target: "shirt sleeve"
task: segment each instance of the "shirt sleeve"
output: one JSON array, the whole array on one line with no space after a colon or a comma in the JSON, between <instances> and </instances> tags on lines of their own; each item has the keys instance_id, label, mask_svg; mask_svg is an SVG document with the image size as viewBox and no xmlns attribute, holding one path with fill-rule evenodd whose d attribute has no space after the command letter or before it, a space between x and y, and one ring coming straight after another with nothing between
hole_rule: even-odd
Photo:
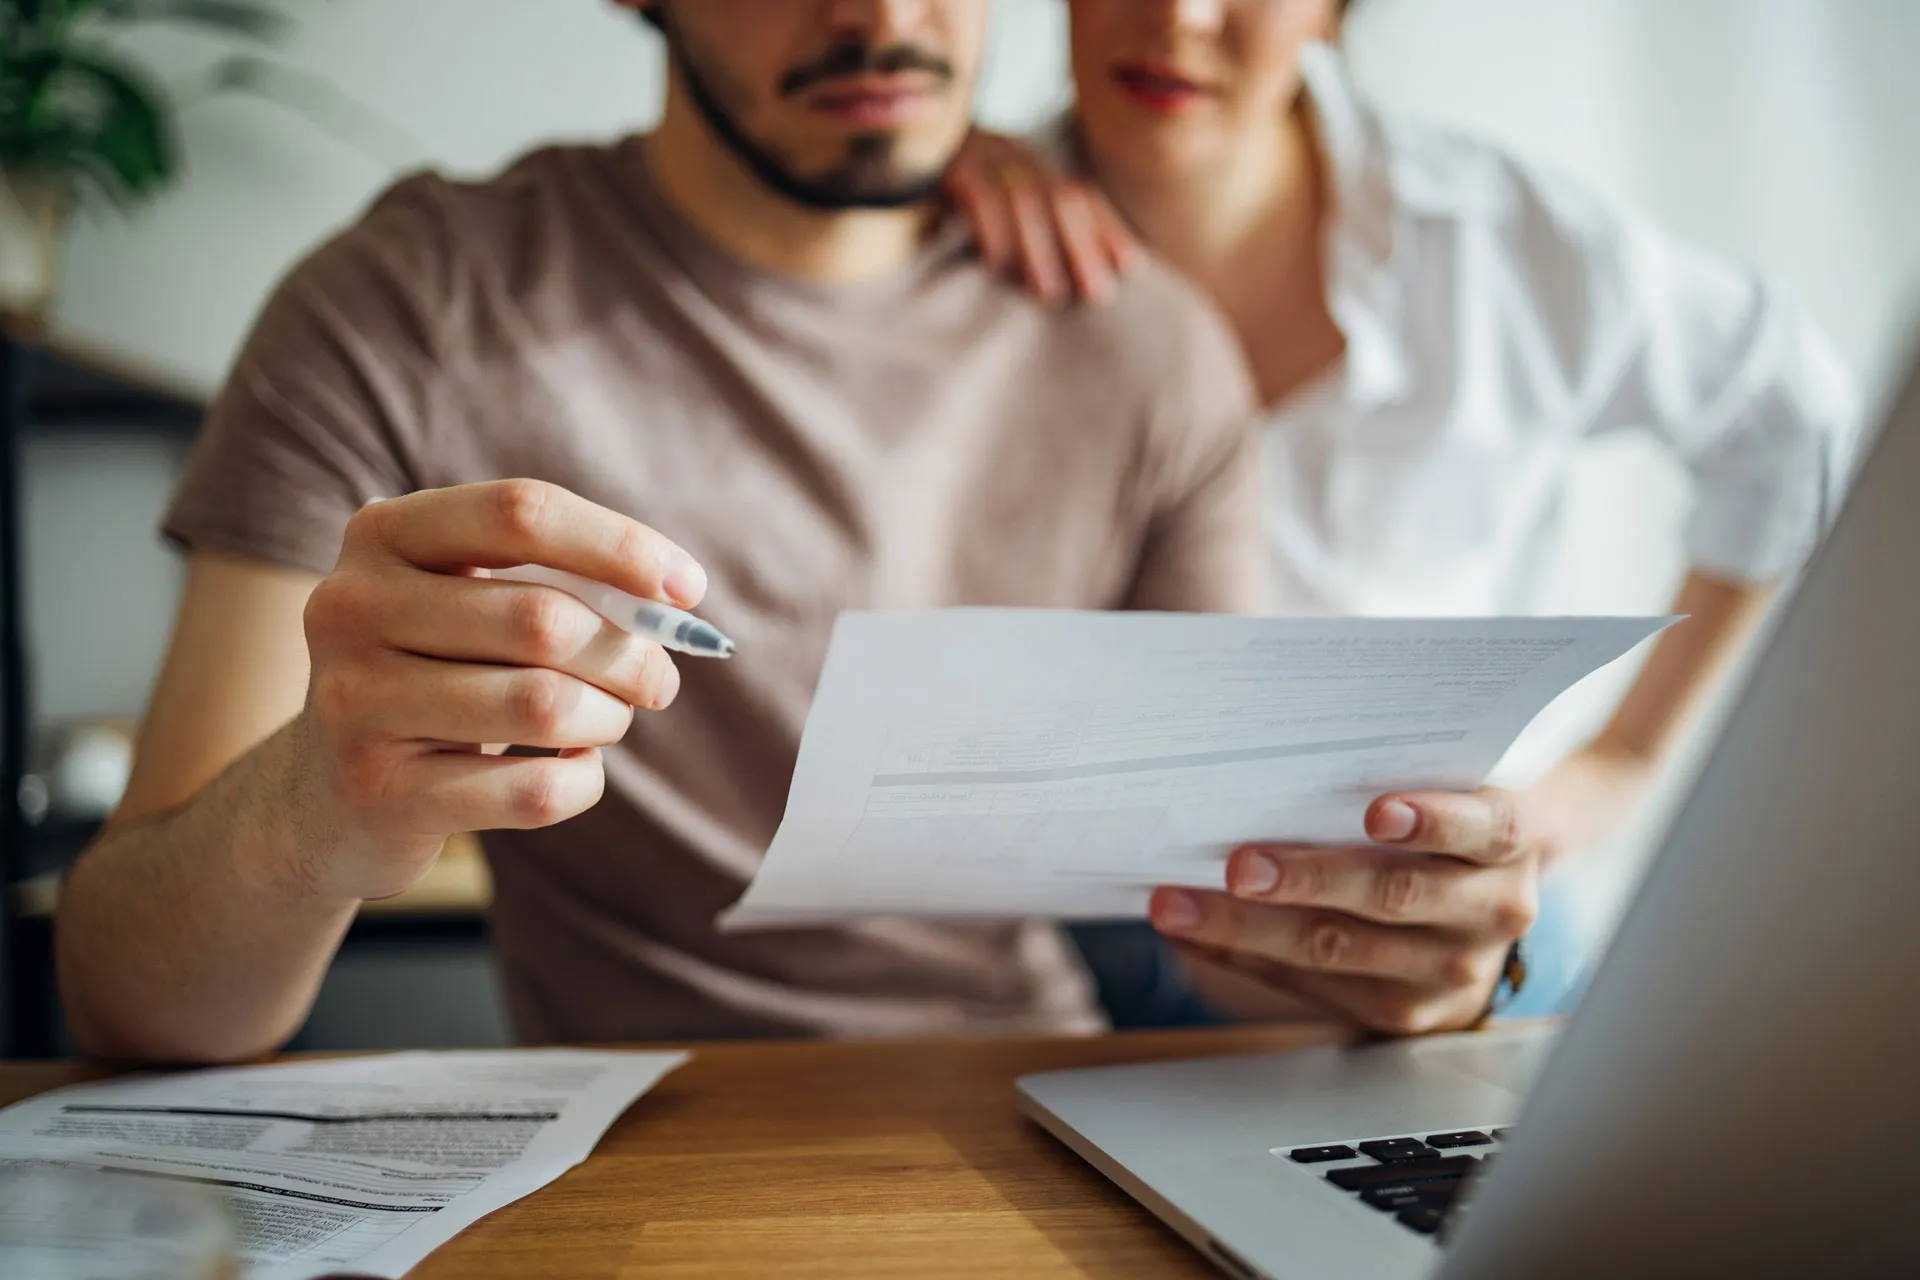
<instances>
[{"instance_id":1,"label":"shirt sleeve","mask_svg":"<svg viewBox=\"0 0 1920 1280\"><path fill-rule=\"evenodd\" d=\"M1149 425L1146 461L1154 491L1151 516L1126 607L1140 610L1257 613L1266 609L1269 577L1261 520L1262 495L1254 430L1255 395L1238 346L1223 320L1168 273L1168 288L1155 307L1152 341L1159 369Z\"/></svg>"},{"instance_id":2,"label":"shirt sleeve","mask_svg":"<svg viewBox=\"0 0 1920 1280\"><path fill-rule=\"evenodd\" d=\"M309 256L276 288L258 318L195 446L161 529L167 538L187 548L218 551L324 573L335 565L345 524L358 508L374 498L398 496L419 487L409 460L432 396L438 314L444 306L448 236L439 228L431 178L408 179L382 197L359 223Z\"/></svg>"},{"instance_id":3,"label":"shirt sleeve","mask_svg":"<svg viewBox=\"0 0 1920 1280\"><path fill-rule=\"evenodd\" d=\"M1681 244L1629 214L1618 223L1615 269L1622 284L1624 323L1613 359L1604 364L1591 430L1641 426L1655 431L1686 465L1694 492L1685 535L1692 563L1698 569L1735 581L1764 581L1790 572L1803 560L1838 509L1856 440L1860 406L1843 363L1803 311L1780 288L1702 251Z\"/></svg>"}]
</instances>

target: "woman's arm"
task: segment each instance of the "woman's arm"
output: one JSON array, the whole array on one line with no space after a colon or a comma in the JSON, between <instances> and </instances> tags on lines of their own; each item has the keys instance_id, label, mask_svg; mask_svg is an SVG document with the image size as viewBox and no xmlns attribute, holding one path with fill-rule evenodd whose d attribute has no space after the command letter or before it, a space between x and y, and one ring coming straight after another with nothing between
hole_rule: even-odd
<instances>
[{"instance_id":1,"label":"woman's arm","mask_svg":"<svg viewBox=\"0 0 1920 1280\"><path fill-rule=\"evenodd\" d=\"M1640 215L1607 205L1543 177L1533 205L1541 211L1534 244L1560 246L1586 276L1582 312L1543 310L1562 341L1584 331L1610 334L1576 378L1588 436L1650 431L1689 472L1693 496L1683 535L1691 571L1673 608L1691 619L1662 637L1647 665L1605 729L1530 790L1559 827L1551 846L1561 855L1589 844L1627 810L1656 772L1712 681L1749 635L1781 579L1798 568L1832 520L1843 495L1857 441L1860 402L1844 362L1792 296L1745 268L1670 236ZM1521 265L1543 281L1552 277L1545 257Z\"/></svg>"},{"instance_id":2,"label":"woman's arm","mask_svg":"<svg viewBox=\"0 0 1920 1280\"><path fill-rule=\"evenodd\" d=\"M1696 570L1687 576L1672 610L1688 619L1663 635L1609 722L1590 742L1560 763L1529 790L1531 808L1551 830L1545 844L1547 866L1591 844L1622 820L1658 772L1694 711L1749 637L1776 590L1773 583L1737 583Z\"/></svg>"}]
</instances>

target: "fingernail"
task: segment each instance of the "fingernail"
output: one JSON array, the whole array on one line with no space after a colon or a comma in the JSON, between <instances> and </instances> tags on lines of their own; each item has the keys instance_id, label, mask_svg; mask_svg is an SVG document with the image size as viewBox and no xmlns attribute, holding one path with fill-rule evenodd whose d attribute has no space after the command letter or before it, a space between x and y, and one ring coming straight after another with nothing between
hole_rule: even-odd
<instances>
[{"instance_id":1,"label":"fingernail","mask_svg":"<svg viewBox=\"0 0 1920 1280\"><path fill-rule=\"evenodd\" d=\"M676 550L670 554L663 580L663 587L674 602L684 607L692 607L704 597L708 584L707 574L700 564L684 552Z\"/></svg>"},{"instance_id":2,"label":"fingernail","mask_svg":"<svg viewBox=\"0 0 1920 1280\"><path fill-rule=\"evenodd\" d=\"M1281 869L1276 859L1265 853L1256 852L1243 855L1237 862L1231 887L1235 892L1256 894L1272 892L1278 885L1281 878Z\"/></svg>"},{"instance_id":3,"label":"fingernail","mask_svg":"<svg viewBox=\"0 0 1920 1280\"><path fill-rule=\"evenodd\" d=\"M667 669L654 696L650 709L663 710L672 704L681 688L682 678L678 666L669 659Z\"/></svg>"},{"instance_id":4,"label":"fingernail","mask_svg":"<svg viewBox=\"0 0 1920 1280\"><path fill-rule=\"evenodd\" d=\"M1154 923L1168 929L1179 931L1191 929L1200 923L1202 912L1198 900L1191 894L1176 890L1163 890L1155 899L1152 914Z\"/></svg>"},{"instance_id":5,"label":"fingernail","mask_svg":"<svg viewBox=\"0 0 1920 1280\"><path fill-rule=\"evenodd\" d=\"M1413 835L1418 823L1418 814L1412 806L1402 801L1395 800L1380 805L1376 811L1371 833L1374 839L1385 841L1403 840Z\"/></svg>"}]
</instances>

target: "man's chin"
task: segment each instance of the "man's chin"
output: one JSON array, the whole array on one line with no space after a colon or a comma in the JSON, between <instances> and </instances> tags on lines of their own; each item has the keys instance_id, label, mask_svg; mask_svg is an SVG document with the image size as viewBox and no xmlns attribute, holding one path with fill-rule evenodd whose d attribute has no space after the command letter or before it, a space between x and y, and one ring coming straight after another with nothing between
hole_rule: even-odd
<instances>
[{"instance_id":1,"label":"man's chin","mask_svg":"<svg viewBox=\"0 0 1920 1280\"><path fill-rule=\"evenodd\" d=\"M875 210L901 209L918 205L932 198L939 188L942 175L936 174L877 185L821 183L813 184L801 183L785 193L808 207L828 211Z\"/></svg>"},{"instance_id":2,"label":"man's chin","mask_svg":"<svg viewBox=\"0 0 1920 1280\"><path fill-rule=\"evenodd\" d=\"M899 209L923 203L937 193L947 164L903 163L897 152L897 139L890 135L872 134L852 139L847 154L830 168L803 174L779 163L759 166L760 176L782 194L810 208L828 211L867 209Z\"/></svg>"}]
</instances>

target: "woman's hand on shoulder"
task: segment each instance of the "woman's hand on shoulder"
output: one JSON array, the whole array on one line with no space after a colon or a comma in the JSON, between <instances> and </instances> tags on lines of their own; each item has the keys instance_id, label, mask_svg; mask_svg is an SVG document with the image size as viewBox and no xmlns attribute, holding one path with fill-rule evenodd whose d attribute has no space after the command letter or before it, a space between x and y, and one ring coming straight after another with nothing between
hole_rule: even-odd
<instances>
[{"instance_id":1,"label":"woman's hand on shoulder","mask_svg":"<svg viewBox=\"0 0 1920 1280\"><path fill-rule=\"evenodd\" d=\"M1032 147L1014 139L975 129L949 169L944 187L973 226L983 260L993 269L1023 282L1033 293L1052 306L1079 301L1098 303L1110 297L1119 279L1140 255L1139 242L1097 186L1063 173Z\"/></svg>"}]
</instances>

